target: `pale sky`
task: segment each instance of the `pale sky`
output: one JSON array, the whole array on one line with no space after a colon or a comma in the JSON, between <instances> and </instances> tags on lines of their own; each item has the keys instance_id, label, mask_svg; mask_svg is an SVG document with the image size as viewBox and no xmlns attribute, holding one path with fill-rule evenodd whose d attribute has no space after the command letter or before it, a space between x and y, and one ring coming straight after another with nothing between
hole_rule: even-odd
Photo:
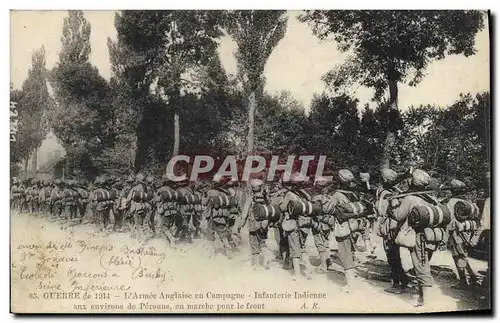
<instances>
[{"instance_id":1,"label":"pale sky","mask_svg":"<svg viewBox=\"0 0 500 323\"><path fill-rule=\"evenodd\" d=\"M290 11L286 35L274 50L267 63L265 70L267 80L266 89L270 94L286 89L308 109L314 93L320 93L325 89L321 77L333 67L343 62L344 55L338 52L335 42L320 42L312 33L309 27L296 19L298 11ZM453 103L461 92L477 92L489 90L489 51L488 26L478 34L476 44L477 54L468 58L461 56L450 56L443 60L430 64L427 69L427 75L421 83L415 87L400 85L399 106L403 109L410 105L428 104L447 105ZM15 88L20 88L26 77L31 64L31 51L45 45L47 68L52 68L56 63L61 46L60 40L63 20L67 15L67 11L18 11L11 14L11 80ZM109 80L111 74L107 38L116 39L116 31L114 27L114 11L85 11L85 15L92 27L91 40L91 62L98 68L101 75ZM236 74L236 63L233 53L237 45L228 37L221 39L219 50L222 63L228 74ZM370 101L373 91L366 88L358 88L356 95L363 105Z\"/></svg>"}]
</instances>

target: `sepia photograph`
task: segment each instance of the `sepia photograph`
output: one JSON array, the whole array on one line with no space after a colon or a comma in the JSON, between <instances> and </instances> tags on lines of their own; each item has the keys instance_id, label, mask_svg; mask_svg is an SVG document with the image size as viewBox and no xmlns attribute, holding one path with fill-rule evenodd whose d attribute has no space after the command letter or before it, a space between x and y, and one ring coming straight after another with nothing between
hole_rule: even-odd
<instances>
[{"instance_id":1,"label":"sepia photograph","mask_svg":"<svg viewBox=\"0 0 500 323\"><path fill-rule=\"evenodd\" d=\"M492 313L490 208L492 146L490 79L491 16L488 10L10 10L10 313L20 314L339 314Z\"/></svg>"}]
</instances>

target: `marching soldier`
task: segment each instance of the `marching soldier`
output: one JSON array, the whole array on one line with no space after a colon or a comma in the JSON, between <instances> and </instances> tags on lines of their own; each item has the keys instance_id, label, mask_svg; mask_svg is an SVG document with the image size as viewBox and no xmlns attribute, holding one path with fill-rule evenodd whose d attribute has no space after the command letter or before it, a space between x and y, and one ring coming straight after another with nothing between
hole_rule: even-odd
<instances>
[{"instance_id":1,"label":"marching soldier","mask_svg":"<svg viewBox=\"0 0 500 323\"><path fill-rule=\"evenodd\" d=\"M290 258L286 259L288 242L284 237L285 235L281 225L282 219L280 219L275 223L269 225L273 230L273 235L277 246L279 246L277 255L275 259L282 261L282 265L283 269L291 269ZM274 183L269 194L270 198L270 203L273 205L279 205L282 201L287 190L282 187L282 183L280 179L277 179ZM280 215L283 216L283 214Z\"/></svg>"},{"instance_id":2,"label":"marching soldier","mask_svg":"<svg viewBox=\"0 0 500 323\"><path fill-rule=\"evenodd\" d=\"M114 210L115 217L115 221L113 231L119 231L123 229L123 222L125 221L129 227L131 223L130 215L128 211L130 206L127 202L127 196L131 190L134 178L131 174L125 179L124 184L119 193Z\"/></svg>"},{"instance_id":3,"label":"marching soldier","mask_svg":"<svg viewBox=\"0 0 500 323\"><path fill-rule=\"evenodd\" d=\"M337 214L334 224L334 234L338 249L338 254L342 264L347 283L346 287L344 289L345 292L350 292L350 289L355 279L355 274L356 262L352 251L353 247L351 237L351 231L349 227L349 221L347 220L342 221ZM338 173L338 177L340 181L340 189L335 191L324 208L329 212L336 209L339 205L343 205L358 201L358 198L352 191L355 185L354 180L354 176L351 171L342 168Z\"/></svg>"},{"instance_id":4,"label":"marching soldier","mask_svg":"<svg viewBox=\"0 0 500 323\"><path fill-rule=\"evenodd\" d=\"M74 181L72 180L68 180L63 191L63 195L64 213L63 219L66 220L72 220L76 217L78 192L74 189Z\"/></svg>"},{"instance_id":5,"label":"marching soldier","mask_svg":"<svg viewBox=\"0 0 500 323\"><path fill-rule=\"evenodd\" d=\"M177 218L178 209L177 200L177 192L170 186L170 182L167 175L163 174L161 182L161 185L156 192L155 198L156 202L156 214L160 217L161 221L160 233L164 235L170 245L172 243L176 240L171 231L174 225Z\"/></svg>"},{"instance_id":6,"label":"marching soldier","mask_svg":"<svg viewBox=\"0 0 500 323\"><path fill-rule=\"evenodd\" d=\"M24 197L24 187L21 181L20 181L15 177L14 176L11 191L11 209L20 211Z\"/></svg>"},{"instance_id":7,"label":"marching soldier","mask_svg":"<svg viewBox=\"0 0 500 323\"><path fill-rule=\"evenodd\" d=\"M201 231L201 224L203 220L204 209L203 200L204 196L204 192L202 190L202 182L200 181L195 181L193 187L193 193L197 196L200 201L200 203L195 205L195 208L192 220L193 228L194 226L193 238L199 238Z\"/></svg>"},{"instance_id":8,"label":"marching soldier","mask_svg":"<svg viewBox=\"0 0 500 323\"><path fill-rule=\"evenodd\" d=\"M33 178L29 181L29 185L26 191L26 204L28 209L28 213L34 214L37 210L38 189L37 184L37 180Z\"/></svg>"},{"instance_id":9,"label":"marching soldier","mask_svg":"<svg viewBox=\"0 0 500 323\"><path fill-rule=\"evenodd\" d=\"M219 240L222 244L224 248L226 256L230 259L233 257L233 249L229 242L231 231L229 228L230 219L228 207L232 206L236 203L235 199L230 198L221 187L221 182L213 188L208 190L206 196L208 200L208 207L207 212L209 213L207 219L207 230L210 243L213 250L210 252L210 256L214 255L217 241Z\"/></svg>"},{"instance_id":10,"label":"marching soldier","mask_svg":"<svg viewBox=\"0 0 500 323\"><path fill-rule=\"evenodd\" d=\"M267 248L266 243L268 236L268 231L270 219L266 217L259 217L254 210L258 206L267 206L269 203L268 194L265 188L263 181L259 179L252 179L250 183L252 190L252 204L247 213L241 221L239 231L245 224L248 218L249 225L248 228L249 234L249 238L252 256L252 266L257 267L259 264L259 256L262 252L263 262L262 264L265 269L269 269L269 254L270 252Z\"/></svg>"},{"instance_id":11,"label":"marching soldier","mask_svg":"<svg viewBox=\"0 0 500 323\"><path fill-rule=\"evenodd\" d=\"M377 190L376 188L371 186L370 181L370 173L360 173L361 187L358 187L359 197L362 202L366 205L370 205L369 209L373 212L368 212L368 213L365 219L366 226L360 231L362 239L363 239L366 251L370 253L368 256L370 258L376 258L375 253L376 246L373 244L371 236L372 231L376 218L374 207L374 198L376 194Z\"/></svg>"},{"instance_id":12,"label":"marching soldier","mask_svg":"<svg viewBox=\"0 0 500 323\"><path fill-rule=\"evenodd\" d=\"M39 195L39 206L41 211L45 213L49 213L50 211L50 193L52 188L51 185L50 180L44 180L46 181L42 181L42 187L40 188Z\"/></svg>"},{"instance_id":13,"label":"marching soldier","mask_svg":"<svg viewBox=\"0 0 500 323\"><path fill-rule=\"evenodd\" d=\"M401 262L400 251L400 246L395 241L398 228L398 222L390 216L388 212L390 205L389 197L402 192L398 185L401 180L405 179L397 176L399 175L394 170L386 168L381 171L382 182L383 180L382 187L377 192L376 210L380 218L379 227L379 232L383 239L383 243L384 249L388 263L391 269L392 286L384 291L391 293L400 294L406 292L409 279L404 270Z\"/></svg>"},{"instance_id":14,"label":"marching soldier","mask_svg":"<svg viewBox=\"0 0 500 323\"><path fill-rule=\"evenodd\" d=\"M93 182L89 183L89 193L90 191L89 198L89 207L88 205L90 216L90 221L89 219L90 224L95 225L99 225L99 220L96 208L98 203L97 198L94 194L98 188L100 188L102 180L100 176L99 176L95 178Z\"/></svg>"},{"instance_id":15,"label":"marching soldier","mask_svg":"<svg viewBox=\"0 0 500 323\"><path fill-rule=\"evenodd\" d=\"M189 182L187 179L177 183L177 189L176 189L178 201L178 215L176 223L178 235L178 241L185 241L191 243L192 241L189 225L190 222L195 213L194 192L189 186Z\"/></svg>"},{"instance_id":16,"label":"marching soldier","mask_svg":"<svg viewBox=\"0 0 500 323\"><path fill-rule=\"evenodd\" d=\"M156 204L156 212L161 220L161 224L160 231L166 238L169 243L170 244L176 241L171 231L175 223L177 216L178 211L177 198L177 192L170 186L170 182L167 175L163 174L161 182L161 185L156 192L155 196Z\"/></svg>"},{"instance_id":17,"label":"marching soldier","mask_svg":"<svg viewBox=\"0 0 500 323\"><path fill-rule=\"evenodd\" d=\"M107 231L110 220L110 212L114 203L114 197L110 191L108 185L108 179L105 177L98 177L95 182L95 188L92 195L95 203L95 207L96 217L100 231Z\"/></svg>"},{"instance_id":18,"label":"marching soldier","mask_svg":"<svg viewBox=\"0 0 500 323\"><path fill-rule=\"evenodd\" d=\"M50 199L51 219L56 220L54 219L59 219L63 210L63 205L62 201L63 197L63 191L61 183L61 180L57 179L54 182L54 186L51 191Z\"/></svg>"},{"instance_id":19,"label":"marching soldier","mask_svg":"<svg viewBox=\"0 0 500 323\"><path fill-rule=\"evenodd\" d=\"M228 237L228 240L232 248L235 249L236 245L232 234L235 230L234 229L237 224L238 220L241 221L240 214L240 208L242 207L240 204L240 199L238 195L238 191L236 186L237 182L231 179L226 184L221 187L221 190L225 192L228 196L234 198L237 203L229 208L228 213L229 211L228 222L228 226L231 233Z\"/></svg>"},{"instance_id":20,"label":"marching soldier","mask_svg":"<svg viewBox=\"0 0 500 323\"><path fill-rule=\"evenodd\" d=\"M127 203L130 203L130 212L133 219L132 233L132 237L140 237L144 235L143 228L145 213L147 212L147 208L145 204L147 197L145 181L145 176L141 173L137 173L134 184L127 197Z\"/></svg>"},{"instance_id":21,"label":"marching soldier","mask_svg":"<svg viewBox=\"0 0 500 323\"><path fill-rule=\"evenodd\" d=\"M21 199L20 212L22 213L26 213L30 211L30 207L29 202L31 197L30 190L30 184L31 180L30 179L26 179L22 182L23 194L22 193L23 198Z\"/></svg>"},{"instance_id":22,"label":"marching soldier","mask_svg":"<svg viewBox=\"0 0 500 323\"><path fill-rule=\"evenodd\" d=\"M309 257L305 248L305 242L312 226L312 219L311 217L313 213L310 207L312 200L310 193L305 190L300 188L300 184L298 184L302 179L300 174L292 174L290 181L284 185L287 190L282 201L279 206L284 215L281 226L283 230L284 236L280 239L286 239L286 255L284 258L286 263L287 256L291 259L294 272L293 280L297 280L300 276L300 268L301 260L305 267L304 275L307 279L311 279L312 267ZM292 213L289 204L293 202L298 202L303 208L298 210L296 213Z\"/></svg>"},{"instance_id":23,"label":"marching soldier","mask_svg":"<svg viewBox=\"0 0 500 323\"><path fill-rule=\"evenodd\" d=\"M452 215L452 220L448 226L449 236L448 243L459 277L459 283L451 288L460 289L466 289L471 285L477 283L477 277L470 265L468 261L466 249L471 239L474 232L477 228L477 220L479 216L479 208L469 199L465 196L466 186L464 182L455 179L450 182L452 197L442 202L446 204ZM470 276L467 281L467 274Z\"/></svg>"},{"instance_id":24,"label":"marching soldier","mask_svg":"<svg viewBox=\"0 0 500 323\"><path fill-rule=\"evenodd\" d=\"M328 187L329 183L324 177L316 178L314 184L318 191L313 198L313 202L319 202L323 211L313 216L313 222L312 231L314 242L320 257L320 265L318 269L318 273L325 273L327 270L327 259L329 259L329 237L333 229L334 222L331 221L333 217L324 212L326 205L330 199L328 192Z\"/></svg>"},{"instance_id":25,"label":"marching soldier","mask_svg":"<svg viewBox=\"0 0 500 323\"><path fill-rule=\"evenodd\" d=\"M415 208L422 207L432 210L437 203L434 198L427 194L420 194L414 193L398 198L392 198L390 204L389 212L390 216L398 222L397 234L395 240L396 244L405 247L409 249L418 284L418 292L419 294L416 306L423 306L428 298L434 284L431 274L429 261L433 253L432 243L428 243L422 229L415 228L411 226L408 220L410 214ZM405 181L407 183L403 187L402 192L419 192L426 188L431 182L431 177L424 171L417 169L414 170L410 169L410 178Z\"/></svg>"},{"instance_id":26,"label":"marching soldier","mask_svg":"<svg viewBox=\"0 0 500 323\"><path fill-rule=\"evenodd\" d=\"M80 223L83 223L84 217L85 217L90 200L89 192L87 191L88 187L85 180L81 180L77 183L75 183L75 188L78 194L77 203L77 214L80 218Z\"/></svg>"}]
</instances>

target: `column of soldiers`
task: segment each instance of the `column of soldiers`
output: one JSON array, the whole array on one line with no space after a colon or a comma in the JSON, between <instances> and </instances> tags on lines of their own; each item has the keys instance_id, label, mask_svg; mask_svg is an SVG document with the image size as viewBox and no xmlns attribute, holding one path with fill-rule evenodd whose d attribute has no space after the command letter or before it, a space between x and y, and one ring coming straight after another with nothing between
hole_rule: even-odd
<instances>
[{"instance_id":1,"label":"column of soldiers","mask_svg":"<svg viewBox=\"0 0 500 323\"><path fill-rule=\"evenodd\" d=\"M451 251L458 273L459 284L454 287L463 289L477 283L478 279L467 259L467 246L478 227L480 216L478 207L467 195L467 186L461 181L456 179L437 187L430 187L433 182L428 173L419 169L411 169L400 173L388 168L381 171L382 183L376 187L370 185L370 174L361 172L357 179L350 170L342 169L338 171L333 182L324 178L316 178L314 182L304 181L299 174L292 174L289 181L276 181L270 184L261 179L253 179L246 185L227 179L215 183L182 181L173 183L165 176L159 179L139 173L125 177L100 176L93 182L66 180L43 181L34 179L21 181L14 178L11 190L11 208L20 212L27 212L34 215L48 214L52 219L76 224L89 223L104 231L129 231L131 236L144 242L153 237L162 237L170 244L191 242L195 239L204 238L209 241L211 257L221 245L226 256L231 259L237 250L237 240L242 228L247 227L253 267L269 269L273 258L280 260L284 269L293 269L293 279L312 279L313 271L305 241L310 235L321 260L316 272L322 274L332 269L334 254L338 259L346 278L345 292L350 292L358 281L359 252L364 252L373 257L375 248L372 242L372 229L383 239L383 246L391 272L392 285L385 291L398 294L409 292L410 280L401 263L400 248L406 248L410 251L418 296L417 306L424 306L433 285L429 262L434 252L446 243ZM271 231L279 248L277 255L273 255L268 246L268 238Z\"/></svg>"}]
</instances>

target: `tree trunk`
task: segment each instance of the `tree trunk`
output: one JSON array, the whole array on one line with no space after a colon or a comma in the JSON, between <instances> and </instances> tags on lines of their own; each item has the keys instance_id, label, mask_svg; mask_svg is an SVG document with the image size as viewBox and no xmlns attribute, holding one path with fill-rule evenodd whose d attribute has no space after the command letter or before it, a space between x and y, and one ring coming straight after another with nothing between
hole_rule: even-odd
<instances>
[{"instance_id":1,"label":"tree trunk","mask_svg":"<svg viewBox=\"0 0 500 323\"><path fill-rule=\"evenodd\" d=\"M138 143L137 128L134 133L131 134L130 139L129 158L129 169L135 172L135 167L137 155L137 141Z\"/></svg>"},{"instance_id":2,"label":"tree trunk","mask_svg":"<svg viewBox=\"0 0 500 323\"><path fill-rule=\"evenodd\" d=\"M176 110L174 113L174 141L173 152L173 156L177 156L179 154L180 138L180 130L179 115Z\"/></svg>"},{"instance_id":3,"label":"tree trunk","mask_svg":"<svg viewBox=\"0 0 500 323\"><path fill-rule=\"evenodd\" d=\"M24 179L26 180L28 177L28 158L26 158L24 162Z\"/></svg>"},{"instance_id":4,"label":"tree trunk","mask_svg":"<svg viewBox=\"0 0 500 323\"><path fill-rule=\"evenodd\" d=\"M257 103L256 101L255 92L251 92L249 96L248 117L248 123L249 127L247 141L247 156L252 155L254 147L254 123L255 111Z\"/></svg>"},{"instance_id":5,"label":"tree trunk","mask_svg":"<svg viewBox=\"0 0 500 323\"><path fill-rule=\"evenodd\" d=\"M393 115L390 111L398 109L398 84L396 74L397 72L390 66L388 75L389 81L388 83L389 87L389 100L388 115ZM386 140L384 145L382 157L381 162L381 169L390 168L390 155L395 143L395 134L391 131L392 127L388 124L388 129L386 135ZM388 120L391 122L394 120Z\"/></svg>"},{"instance_id":6,"label":"tree trunk","mask_svg":"<svg viewBox=\"0 0 500 323\"><path fill-rule=\"evenodd\" d=\"M39 149L35 148L32 155L31 167L33 175L34 176L36 175L37 167L37 154L38 150Z\"/></svg>"}]
</instances>

